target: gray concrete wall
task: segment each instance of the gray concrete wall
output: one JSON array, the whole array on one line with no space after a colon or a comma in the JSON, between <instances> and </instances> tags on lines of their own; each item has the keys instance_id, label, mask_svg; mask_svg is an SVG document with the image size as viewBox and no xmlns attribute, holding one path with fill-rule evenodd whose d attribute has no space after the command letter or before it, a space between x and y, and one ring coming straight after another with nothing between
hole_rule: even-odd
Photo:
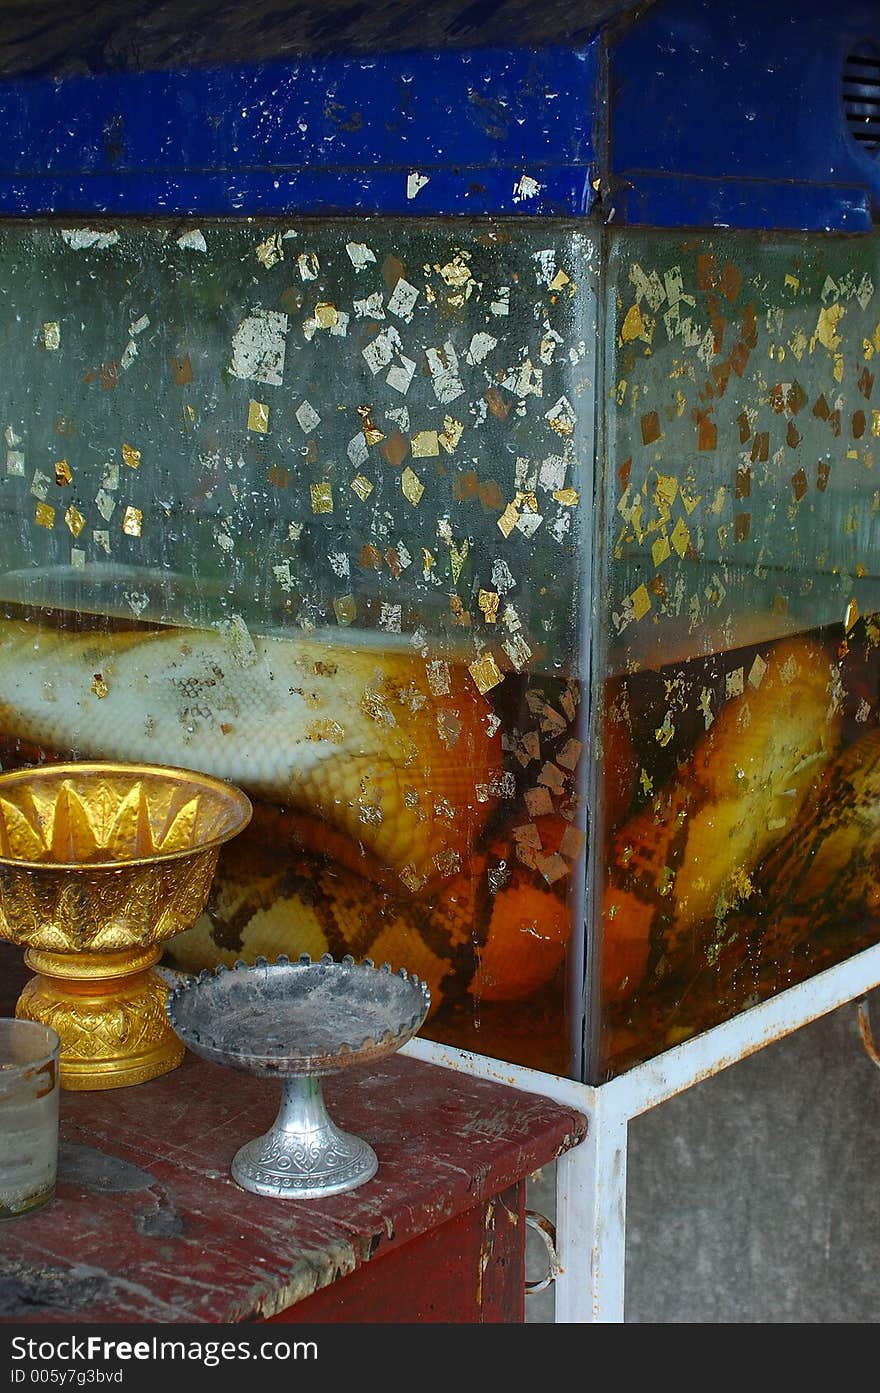
<instances>
[{"instance_id":1,"label":"gray concrete wall","mask_svg":"<svg viewBox=\"0 0 880 1393\"><path fill-rule=\"evenodd\" d=\"M869 1059L860 1036L855 1003L839 1009L631 1122L629 1134L625 1321L640 1323L876 1323L880 1318L880 1069ZM529 1205L546 1213L553 1200L552 1175L545 1174L530 1186ZM552 1291L527 1298L528 1321L552 1320ZM867 998L876 1036L880 1040L880 988ZM530 1276L540 1272L540 1249L529 1244Z\"/></svg>"}]
</instances>

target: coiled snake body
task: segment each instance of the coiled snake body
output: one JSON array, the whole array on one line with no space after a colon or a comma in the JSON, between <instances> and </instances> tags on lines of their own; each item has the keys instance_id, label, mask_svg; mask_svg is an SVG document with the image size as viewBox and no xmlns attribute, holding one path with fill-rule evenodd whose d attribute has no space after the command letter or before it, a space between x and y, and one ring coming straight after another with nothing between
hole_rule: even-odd
<instances>
[{"instance_id":1,"label":"coiled snake body","mask_svg":"<svg viewBox=\"0 0 880 1393\"><path fill-rule=\"evenodd\" d=\"M213 630L64 631L29 621L0 622L0 726L52 754L159 763L203 770L241 785L255 801L255 818L245 835L222 852L211 899L199 923L171 945L176 960L189 971L258 954L347 952L406 967L427 979L437 1006L444 981L463 968L484 997L520 996L550 976L564 954L567 925L562 899L518 868L490 895L492 793L501 767L500 735L491 709L461 664L426 660L413 649L327 641L324 637L252 638L240 623ZM474 925L482 919L481 939L476 943Z\"/></svg>"},{"instance_id":2,"label":"coiled snake body","mask_svg":"<svg viewBox=\"0 0 880 1393\"><path fill-rule=\"evenodd\" d=\"M755 686L726 704L672 780L616 830L611 838L602 914L606 937L602 971L606 1001L626 1001L658 967L661 975L685 967L690 974L724 954L740 956L752 947L761 959L764 980L775 986L779 964L799 943L848 918L857 926L880 911L880 731L875 727L842 748L842 723L828 650L808 637L778 640L761 661Z\"/></svg>"}]
</instances>

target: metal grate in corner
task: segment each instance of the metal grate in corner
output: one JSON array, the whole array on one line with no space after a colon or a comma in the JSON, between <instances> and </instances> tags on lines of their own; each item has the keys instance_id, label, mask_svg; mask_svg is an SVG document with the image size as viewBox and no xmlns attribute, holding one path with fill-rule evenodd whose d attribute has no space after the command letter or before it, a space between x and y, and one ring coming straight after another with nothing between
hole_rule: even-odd
<instances>
[{"instance_id":1,"label":"metal grate in corner","mask_svg":"<svg viewBox=\"0 0 880 1393\"><path fill-rule=\"evenodd\" d=\"M863 41L855 46L847 56L843 65L842 84L843 107L846 121L851 134L862 150L876 157L880 151L880 45L870 41Z\"/></svg>"}]
</instances>

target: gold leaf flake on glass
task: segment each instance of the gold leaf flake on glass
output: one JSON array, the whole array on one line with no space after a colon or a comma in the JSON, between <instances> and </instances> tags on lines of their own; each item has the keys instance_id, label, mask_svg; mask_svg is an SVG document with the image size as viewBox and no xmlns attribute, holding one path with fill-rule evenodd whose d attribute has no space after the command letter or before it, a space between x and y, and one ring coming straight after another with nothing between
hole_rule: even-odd
<instances>
[{"instance_id":1,"label":"gold leaf flake on glass","mask_svg":"<svg viewBox=\"0 0 880 1393\"><path fill-rule=\"evenodd\" d=\"M65 512L64 517L69 530L75 539L79 536L86 524L86 520L74 505L70 505Z\"/></svg>"},{"instance_id":2,"label":"gold leaf flake on glass","mask_svg":"<svg viewBox=\"0 0 880 1393\"><path fill-rule=\"evenodd\" d=\"M532 513L538 514L539 508L537 496L534 492L522 492L518 491L515 496L514 502L514 506L521 510L525 509Z\"/></svg>"},{"instance_id":3,"label":"gold leaf flake on glass","mask_svg":"<svg viewBox=\"0 0 880 1393\"><path fill-rule=\"evenodd\" d=\"M520 515L518 508L511 502L506 507L500 516L497 520L497 525L499 529L505 537L509 537L511 533L515 528Z\"/></svg>"},{"instance_id":4,"label":"gold leaf flake on glass","mask_svg":"<svg viewBox=\"0 0 880 1393\"><path fill-rule=\"evenodd\" d=\"M403 494L414 507L418 505L424 492L424 486L413 470L407 466L401 477L401 486Z\"/></svg>"},{"instance_id":5,"label":"gold leaf flake on glass","mask_svg":"<svg viewBox=\"0 0 880 1393\"><path fill-rule=\"evenodd\" d=\"M554 807L550 793L546 787L539 786L534 788L525 790L524 800L529 813L532 818L553 814Z\"/></svg>"},{"instance_id":6,"label":"gold leaf flake on glass","mask_svg":"<svg viewBox=\"0 0 880 1393\"><path fill-rule=\"evenodd\" d=\"M48 351L56 351L60 346L60 324L56 321L51 321L43 324L42 329L42 337L44 348Z\"/></svg>"},{"instance_id":7,"label":"gold leaf flake on glass","mask_svg":"<svg viewBox=\"0 0 880 1393\"><path fill-rule=\"evenodd\" d=\"M526 823L513 828L513 836L519 848L530 847L537 851L543 850L539 830L531 823Z\"/></svg>"},{"instance_id":8,"label":"gold leaf flake on glass","mask_svg":"<svg viewBox=\"0 0 880 1393\"><path fill-rule=\"evenodd\" d=\"M347 626L354 622L357 613L355 597L349 593L347 595L333 599L333 606L337 621L342 626Z\"/></svg>"},{"instance_id":9,"label":"gold leaf flake on glass","mask_svg":"<svg viewBox=\"0 0 880 1393\"><path fill-rule=\"evenodd\" d=\"M410 892L415 893L421 889L424 880L419 876L412 865L408 865L403 867L399 874L399 878L405 886Z\"/></svg>"},{"instance_id":10,"label":"gold leaf flake on glass","mask_svg":"<svg viewBox=\"0 0 880 1393\"><path fill-rule=\"evenodd\" d=\"M688 528L683 519L679 518L675 526L671 535L671 541L672 545L680 557L684 556L690 543L690 536Z\"/></svg>"},{"instance_id":11,"label":"gold leaf flake on glass","mask_svg":"<svg viewBox=\"0 0 880 1393\"><path fill-rule=\"evenodd\" d=\"M139 537L142 533L143 515L142 510L130 505L126 507L122 523L122 529L123 533L129 536Z\"/></svg>"},{"instance_id":12,"label":"gold leaf flake on glass","mask_svg":"<svg viewBox=\"0 0 880 1393\"><path fill-rule=\"evenodd\" d=\"M56 485L60 486L69 485L72 481L72 471L67 460L63 459L55 462L54 468Z\"/></svg>"},{"instance_id":13,"label":"gold leaf flake on glass","mask_svg":"<svg viewBox=\"0 0 880 1393\"><path fill-rule=\"evenodd\" d=\"M35 523L50 530L54 525L55 513L55 508L49 504L39 500L36 506L35 515Z\"/></svg>"},{"instance_id":14,"label":"gold leaf flake on glass","mask_svg":"<svg viewBox=\"0 0 880 1393\"><path fill-rule=\"evenodd\" d=\"M571 860L575 860L582 852L586 842L585 831L573 824L569 824L564 833L560 845L560 851Z\"/></svg>"},{"instance_id":15,"label":"gold leaf flake on glass","mask_svg":"<svg viewBox=\"0 0 880 1393\"><path fill-rule=\"evenodd\" d=\"M579 501L579 494L574 488L565 488L553 491L552 497L563 506L568 507L575 507Z\"/></svg>"},{"instance_id":16,"label":"gold leaf flake on glass","mask_svg":"<svg viewBox=\"0 0 880 1393\"><path fill-rule=\"evenodd\" d=\"M101 673L95 673L91 685L91 691L101 700L109 694L109 687Z\"/></svg>"},{"instance_id":17,"label":"gold leaf flake on glass","mask_svg":"<svg viewBox=\"0 0 880 1393\"><path fill-rule=\"evenodd\" d=\"M679 483L677 477L658 474L656 480L654 503L661 511L664 509L668 510L674 502L678 493Z\"/></svg>"},{"instance_id":18,"label":"gold leaf flake on glass","mask_svg":"<svg viewBox=\"0 0 880 1393\"><path fill-rule=\"evenodd\" d=\"M439 442L449 454L453 453L459 442L464 430L464 424L449 415L444 417L443 430L438 437Z\"/></svg>"},{"instance_id":19,"label":"gold leaf flake on glass","mask_svg":"<svg viewBox=\"0 0 880 1393\"><path fill-rule=\"evenodd\" d=\"M257 433L267 433L269 420L269 408L267 404L251 399L248 404L247 429Z\"/></svg>"},{"instance_id":20,"label":"gold leaf flake on glass","mask_svg":"<svg viewBox=\"0 0 880 1393\"><path fill-rule=\"evenodd\" d=\"M519 633L515 634L502 642L502 647L510 659L515 669L520 672L532 656L532 650Z\"/></svg>"},{"instance_id":21,"label":"gold leaf flake on glass","mask_svg":"<svg viewBox=\"0 0 880 1393\"><path fill-rule=\"evenodd\" d=\"M652 546L652 558L655 568L660 566L671 555L671 550L668 539L665 535L656 539Z\"/></svg>"},{"instance_id":22,"label":"gold leaf flake on glass","mask_svg":"<svg viewBox=\"0 0 880 1393\"><path fill-rule=\"evenodd\" d=\"M465 561L469 553L470 545L468 539L464 539L460 548L456 546L454 542L450 541L450 560L453 583L457 584Z\"/></svg>"},{"instance_id":23,"label":"gold leaf flake on glass","mask_svg":"<svg viewBox=\"0 0 880 1393\"><path fill-rule=\"evenodd\" d=\"M426 675L429 688L433 695L437 696L449 694L450 689L450 678L448 664L441 660L432 660L426 663Z\"/></svg>"},{"instance_id":24,"label":"gold leaf flake on glass","mask_svg":"<svg viewBox=\"0 0 880 1393\"><path fill-rule=\"evenodd\" d=\"M141 453L139 449L129 443L123 443L121 449L122 457L125 464L130 468L135 469L139 467L141 460Z\"/></svg>"},{"instance_id":25,"label":"gold leaf flake on glass","mask_svg":"<svg viewBox=\"0 0 880 1393\"><path fill-rule=\"evenodd\" d=\"M268 269L283 259L284 253L282 239L278 233L274 233L256 246L255 253L262 265Z\"/></svg>"},{"instance_id":26,"label":"gold leaf flake on glass","mask_svg":"<svg viewBox=\"0 0 880 1393\"><path fill-rule=\"evenodd\" d=\"M308 726L306 732L306 739L315 742L324 742L336 745L342 744L345 736L344 728L336 721L331 718L326 718L313 721Z\"/></svg>"},{"instance_id":27,"label":"gold leaf flake on glass","mask_svg":"<svg viewBox=\"0 0 880 1393\"><path fill-rule=\"evenodd\" d=\"M841 339L837 332L838 327L845 312L845 307L838 302L819 309L815 331L810 343L810 351L812 352L817 341L830 351L835 349L841 344Z\"/></svg>"},{"instance_id":28,"label":"gold leaf flake on glass","mask_svg":"<svg viewBox=\"0 0 880 1393\"><path fill-rule=\"evenodd\" d=\"M565 768L573 771L578 763L583 747L581 741L573 737L567 740L562 748L556 755L556 762Z\"/></svg>"},{"instance_id":29,"label":"gold leaf flake on glass","mask_svg":"<svg viewBox=\"0 0 880 1393\"><path fill-rule=\"evenodd\" d=\"M654 730L654 739L660 745L667 745L673 737L675 733L675 724L673 721L673 715L667 710L664 714L663 719L663 723Z\"/></svg>"},{"instance_id":30,"label":"gold leaf flake on glass","mask_svg":"<svg viewBox=\"0 0 880 1393\"><path fill-rule=\"evenodd\" d=\"M352 491L364 502L369 497L373 490L373 485L363 474L358 474L352 481L350 486Z\"/></svg>"},{"instance_id":31,"label":"gold leaf flake on glass","mask_svg":"<svg viewBox=\"0 0 880 1393\"><path fill-rule=\"evenodd\" d=\"M571 436L573 434L575 422L571 415L563 412L559 412L549 418L551 428L558 434L565 437Z\"/></svg>"},{"instance_id":32,"label":"gold leaf flake on glass","mask_svg":"<svg viewBox=\"0 0 880 1393\"><path fill-rule=\"evenodd\" d=\"M317 514L324 514L333 512L332 486L328 481L310 485L310 494L312 511Z\"/></svg>"},{"instance_id":33,"label":"gold leaf flake on glass","mask_svg":"<svg viewBox=\"0 0 880 1393\"><path fill-rule=\"evenodd\" d=\"M665 865L661 870L657 882L657 887L658 893L662 896L668 895L672 892L675 881L675 874L671 867Z\"/></svg>"},{"instance_id":34,"label":"gold leaf flake on glass","mask_svg":"<svg viewBox=\"0 0 880 1393\"><path fill-rule=\"evenodd\" d=\"M681 486L680 491L680 498L686 510L689 516L701 501L703 495L695 495Z\"/></svg>"},{"instance_id":35,"label":"gold leaf flake on glass","mask_svg":"<svg viewBox=\"0 0 880 1393\"><path fill-rule=\"evenodd\" d=\"M725 695L728 699L742 694L744 690L744 669L741 667L728 672L725 679Z\"/></svg>"},{"instance_id":36,"label":"gold leaf flake on glass","mask_svg":"<svg viewBox=\"0 0 880 1393\"><path fill-rule=\"evenodd\" d=\"M633 613L636 620L640 620L651 608L651 600L646 586L642 584L634 591L630 597L633 609Z\"/></svg>"},{"instance_id":37,"label":"gold leaf flake on glass","mask_svg":"<svg viewBox=\"0 0 880 1393\"><path fill-rule=\"evenodd\" d=\"M499 595L495 592L481 589L478 596L478 604L481 611L483 612L486 622L492 624L496 623L500 599Z\"/></svg>"},{"instance_id":38,"label":"gold leaf flake on glass","mask_svg":"<svg viewBox=\"0 0 880 1393\"><path fill-rule=\"evenodd\" d=\"M643 331L643 322L640 308L638 304L634 304L629 308L622 324L621 335L623 342L629 342L639 338Z\"/></svg>"},{"instance_id":39,"label":"gold leaf flake on glass","mask_svg":"<svg viewBox=\"0 0 880 1393\"><path fill-rule=\"evenodd\" d=\"M447 877L457 874L461 867L461 859L458 852L450 850L446 850L437 853L433 858L434 865L441 874Z\"/></svg>"},{"instance_id":40,"label":"gold leaf flake on glass","mask_svg":"<svg viewBox=\"0 0 880 1393\"><path fill-rule=\"evenodd\" d=\"M500 684L503 680L504 675L498 666L492 653L488 651L469 665L469 671L480 693L484 694Z\"/></svg>"},{"instance_id":41,"label":"gold leaf flake on glass","mask_svg":"<svg viewBox=\"0 0 880 1393\"><path fill-rule=\"evenodd\" d=\"M451 287L458 288L466 287L473 278L466 259L469 259L469 253L459 250L451 261L442 266L435 267L446 284Z\"/></svg>"},{"instance_id":42,"label":"gold leaf flake on glass","mask_svg":"<svg viewBox=\"0 0 880 1393\"><path fill-rule=\"evenodd\" d=\"M570 868L563 858L556 853L552 853L551 855L537 858L538 869L547 883L552 884L570 873Z\"/></svg>"},{"instance_id":43,"label":"gold leaf flake on glass","mask_svg":"<svg viewBox=\"0 0 880 1393\"><path fill-rule=\"evenodd\" d=\"M423 430L413 436L411 442L411 452L414 458L439 456L438 432L430 430Z\"/></svg>"}]
</instances>

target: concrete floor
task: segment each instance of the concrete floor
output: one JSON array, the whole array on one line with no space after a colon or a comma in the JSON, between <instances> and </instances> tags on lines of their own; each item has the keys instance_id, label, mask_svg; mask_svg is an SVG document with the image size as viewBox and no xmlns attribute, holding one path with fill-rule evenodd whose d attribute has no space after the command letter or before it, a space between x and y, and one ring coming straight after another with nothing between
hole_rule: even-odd
<instances>
[{"instance_id":1,"label":"concrete floor","mask_svg":"<svg viewBox=\"0 0 880 1393\"><path fill-rule=\"evenodd\" d=\"M629 1135L625 1321L637 1323L877 1323L880 1319L880 1071L861 1043L855 1003L843 1007L631 1122ZM528 1206L553 1217L553 1174L548 1171L528 1185ZM553 1321L553 1289L526 1298L528 1322ZM528 1238L529 1277L544 1271L540 1239ZM867 998L876 1037L880 1042L880 988Z\"/></svg>"}]
</instances>

